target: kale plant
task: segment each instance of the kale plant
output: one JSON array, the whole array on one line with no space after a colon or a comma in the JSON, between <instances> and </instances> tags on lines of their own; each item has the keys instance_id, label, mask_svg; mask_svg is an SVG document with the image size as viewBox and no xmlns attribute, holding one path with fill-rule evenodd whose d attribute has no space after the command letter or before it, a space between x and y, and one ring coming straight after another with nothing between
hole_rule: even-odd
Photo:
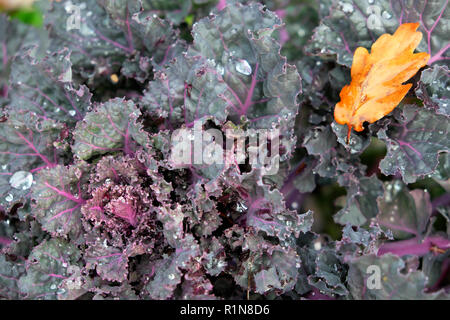
<instances>
[{"instance_id":1,"label":"kale plant","mask_svg":"<svg viewBox=\"0 0 450 320\"><path fill-rule=\"evenodd\" d=\"M42 13L43 27L31 26L2 13L0 17L0 106L0 299L450 299L450 184L449 37L450 13L446 1L330 0L272 0L258 2L230 0L69 0L65 1L35 1L33 9ZM393 34L400 24L418 22L423 38L417 50L431 55L428 63L409 82L413 87L395 110L347 138L347 127L336 122L332 116L342 88L350 83L353 54L358 46L369 49L381 34ZM230 150L221 139L229 132L249 132L241 142L243 148L251 146L257 132L278 131L277 137L267 135L268 145L258 143L253 151L276 160L276 173L267 170L273 163L252 162L250 155L238 158L234 138ZM224 155L225 163L179 163L174 157L177 138ZM199 143L194 127L202 131Z\"/></svg>"}]
</instances>

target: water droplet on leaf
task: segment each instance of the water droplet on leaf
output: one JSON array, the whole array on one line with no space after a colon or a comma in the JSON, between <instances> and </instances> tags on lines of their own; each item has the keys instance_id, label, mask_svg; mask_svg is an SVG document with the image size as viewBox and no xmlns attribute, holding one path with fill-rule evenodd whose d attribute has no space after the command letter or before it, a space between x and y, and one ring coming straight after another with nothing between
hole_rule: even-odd
<instances>
[{"instance_id":1,"label":"water droplet on leaf","mask_svg":"<svg viewBox=\"0 0 450 320\"><path fill-rule=\"evenodd\" d=\"M322 244L320 240L316 240L313 245L315 250L317 251L321 250L322 246Z\"/></svg>"},{"instance_id":2,"label":"water droplet on leaf","mask_svg":"<svg viewBox=\"0 0 450 320\"><path fill-rule=\"evenodd\" d=\"M221 75L225 75L224 74L225 71L223 66L219 64L216 66L216 68L217 72Z\"/></svg>"},{"instance_id":3,"label":"water droplet on leaf","mask_svg":"<svg viewBox=\"0 0 450 320\"><path fill-rule=\"evenodd\" d=\"M384 19L388 20L392 18L392 15L387 11L383 11L382 16Z\"/></svg>"},{"instance_id":4,"label":"water droplet on leaf","mask_svg":"<svg viewBox=\"0 0 450 320\"><path fill-rule=\"evenodd\" d=\"M346 13L352 13L354 11L353 6L352 4L345 2L340 2L339 4L341 7L343 12Z\"/></svg>"},{"instance_id":5,"label":"water droplet on leaf","mask_svg":"<svg viewBox=\"0 0 450 320\"><path fill-rule=\"evenodd\" d=\"M252 73L252 69L248 62L245 60L239 60L239 61L236 65L236 71L240 73L245 75L249 75Z\"/></svg>"},{"instance_id":6,"label":"water droplet on leaf","mask_svg":"<svg viewBox=\"0 0 450 320\"><path fill-rule=\"evenodd\" d=\"M33 182L33 176L30 172L24 171L16 171L11 177L9 181L10 185L14 188L20 190L26 190L30 188Z\"/></svg>"}]
</instances>

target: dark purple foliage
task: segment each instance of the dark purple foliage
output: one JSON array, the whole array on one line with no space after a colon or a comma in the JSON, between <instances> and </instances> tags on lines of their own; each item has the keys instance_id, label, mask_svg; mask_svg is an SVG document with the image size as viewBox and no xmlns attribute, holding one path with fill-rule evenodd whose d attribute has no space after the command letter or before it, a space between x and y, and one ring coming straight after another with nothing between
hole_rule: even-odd
<instances>
[{"instance_id":1,"label":"dark purple foliage","mask_svg":"<svg viewBox=\"0 0 450 320\"><path fill-rule=\"evenodd\" d=\"M228 0L190 1L91 0L37 2L45 17L43 29L34 29L0 15L0 299L327 299L449 299L450 246L449 143L448 1L394 1L382 0L264 1L258 2ZM430 63L411 80L414 87L394 111L346 140L347 128L334 122L333 110L343 86L349 83L353 51L360 46L368 48L382 33L391 33L403 22L419 22L424 36L418 50L430 53ZM200 121L202 130L213 129L224 137L229 130L252 133L241 143L248 148L256 130L279 130L279 142L273 137L255 148L265 156L276 151L279 164L277 174L268 175L264 164L237 161L238 141L230 152L217 138L199 143L202 148L213 146L224 152L225 164L175 163L172 137L196 140L188 131ZM70 2L83 11L78 29L66 28ZM373 281L371 270L379 271L379 282Z\"/></svg>"}]
</instances>

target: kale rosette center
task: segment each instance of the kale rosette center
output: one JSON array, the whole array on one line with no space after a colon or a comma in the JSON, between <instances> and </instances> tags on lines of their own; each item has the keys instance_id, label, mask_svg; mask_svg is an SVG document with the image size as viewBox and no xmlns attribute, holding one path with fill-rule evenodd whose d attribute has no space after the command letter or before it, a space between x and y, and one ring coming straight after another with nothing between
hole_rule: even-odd
<instances>
[{"instance_id":1,"label":"kale rosette center","mask_svg":"<svg viewBox=\"0 0 450 320\"><path fill-rule=\"evenodd\" d=\"M154 182L147 174L144 165L134 158L128 156L118 157L108 156L103 158L97 163L89 180L88 192L92 197L80 208L86 223L99 232L106 235L113 242L122 237L125 242L145 240L147 236L154 235L156 228L156 208L152 204L155 199L149 186Z\"/></svg>"}]
</instances>

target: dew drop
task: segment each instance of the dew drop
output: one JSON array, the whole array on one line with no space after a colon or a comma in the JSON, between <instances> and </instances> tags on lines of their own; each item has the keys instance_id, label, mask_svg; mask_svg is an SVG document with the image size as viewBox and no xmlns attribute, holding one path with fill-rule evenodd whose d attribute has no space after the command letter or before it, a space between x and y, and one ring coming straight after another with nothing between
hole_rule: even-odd
<instances>
[{"instance_id":1,"label":"dew drop","mask_svg":"<svg viewBox=\"0 0 450 320\"><path fill-rule=\"evenodd\" d=\"M392 15L387 11L383 11L382 16L384 19L388 20L392 18Z\"/></svg>"},{"instance_id":2,"label":"dew drop","mask_svg":"<svg viewBox=\"0 0 450 320\"><path fill-rule=\"evenodd\" d=\"M299 37L304 37L306 35L306 31L304 29L300 28L299 29L297 32L297 33Z\"/></svg>"},{"instance_id":3,"label":"dew drop","mask_svg":"<svg viewBox=\"0 0 450 320\"><path fill-rule=\"evenodd\" d=\"M372 4L376 1L372 0L368 0L369 5L370 4Z\"/></svg>"},{"instance_id":4,"label":"dew drop","mask_svg":"<svg viewBox=\"0 0 450 320\"><path fill-rule=\"evenodd\" d=\"M175 275L173 274L169 274L168 276L169 280L174 280L175 279Z\"/></svg>"},{"instance_id":5,"label":"dew drop","mask_svg":"<svg viewBox=\"0 0 450 320\"><path fill-rule=\"evenodd\" d=\"M236 211L241 212L241 213L246 211L249 208L246 205L240 202L238 202L236 206Z\"/></svg>"},{"instance_id":6,"label":"dew drop","mask_svg":"<svg viewBox=\"0 0 450 320\"><path fill-rule=\"evenodd\" d=\"M354 11L353 6L352 4L345 2L340 2L339 4L341 7L343 12L346 13L352 13Z\"/></svg>"},{"instance_id":7,"label":"dew drop","mask_svg":"<svg viewBox=\"0 0 450 320\"><path fill-rule=\"evenodd\" d=\"M249 75L252 73L252 69L248 62L245 60L239 60L239 61L236 65L236 71L240 73L245 75Z\"/></svg>"},{"instance_id":8,"label":"dew drop","mask_svg":"<svg viewBox=\"0 0 450 320\"><path fill-rule=\"evenodd\" d=\"M217 64L216 69L217 71L220 75L224 75L225 71L224 67L220 64Z\"/></svg>"},{"instance_id":9,"label":"dew drop","mask_svg":"<svg viewBox=\"0 0 450 320\"><path fill-rule=\"evenodd\" d=\"M9 181L10 185L14 188L20 190L26 190L30 188L33 182L33 176L30 172L26 171L16 171L11 177Z\"/></svg>"},{"instance_id":10,"label":"dew drop","mask_svg":"<svg viewBox=\"0 0 450 320\"><path fill-rule=\"evenodd\" d=\"M74 116L76 115L76 111L75 110L71 110L67 113L69 113L69 115Z\"/></svg>"},{"instance_id":11,"label":"dew drop","mask_svg":"<svg viewBox=\"0 0 450 320\"><path fill-rule=\"evenodd\" d=\"M395 193L398 193L402 188L402 184L401 182L397 180L398 181L395 181L393 186Z\"/></svg>"},{"instance_id":12,"label":"dew drop","mask_svg":"<svg viewBox=\"0 0 450 320\"><path fill-rule=\"evenodd\" d=\"M50 289L55 290L56 289L56 285L54 284L53 283L50 287Z\"/></svg>"},{"instance_id":13,"label":"dew drop","mask_svg":"<svg viewBox=\"0 0 450 320\"><path fill-rule=\"evenodd\" d=\"M72 7L73 5L71 1L66 1L64 4L64 8L67 13L72 13Z\"/></svg>"},{"instance_id":14,"label":"dew drop","mask_svg":"<svg viewBox=\"0 0 450 320\"><path fill-rule=\"evenodd\" d=\"M322 246L322 244L320 240L316 240L313 245L315 250L317 251L321 250Z\"/></svg>"},{"instance_id":15,"label":"dew drop","mask_svg":"<svg viewBox=\"0 0 450 320\"><path fill-rule=\"evenodd\" d=\"M390 193L387 193L385 196L385 202L391 202L392 201L392 197Z\"/></svg>"}]
</instances>

